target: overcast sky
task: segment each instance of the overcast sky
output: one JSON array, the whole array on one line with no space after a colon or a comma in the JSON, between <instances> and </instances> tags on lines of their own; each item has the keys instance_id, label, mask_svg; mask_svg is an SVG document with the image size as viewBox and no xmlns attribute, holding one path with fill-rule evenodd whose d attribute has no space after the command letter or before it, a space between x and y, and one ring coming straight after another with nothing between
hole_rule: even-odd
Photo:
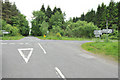
<instances>
[{"instance_id":1,"label":"overcast sky","mask_svg":"<svg viewBox=\"0 0 120 80\"><path fill-rule=\"evenodd\" d=\"M60 7L62 11L66 13L66 17L67 21L70 17L80 17L80 16L83 12L85 13L93 8L95 11L97 8L99 3L100 5L103 1L107 6L109 4L110 0L8 0L11 2L15 2L17 6L17 7L20 11L20 12L26 16L27 16L27 19L31 20L33 10L40 10L40 9L43 3L44 4L46 9L49 4L52 10L55 6L59 8ZM113 0L116 2L120 1L120 0Z\"/></svg>"}]
</instances>

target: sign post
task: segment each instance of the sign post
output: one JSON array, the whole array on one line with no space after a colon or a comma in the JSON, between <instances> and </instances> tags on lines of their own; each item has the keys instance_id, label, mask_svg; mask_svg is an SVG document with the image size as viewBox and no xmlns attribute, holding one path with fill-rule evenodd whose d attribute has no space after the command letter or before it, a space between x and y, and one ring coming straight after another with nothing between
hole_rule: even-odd
<instances>
[{"instance_id":1,"label":"sign post","mask_svg":"<svg viewBox=\"0 0 120 80\"><path fill-rule=\"evenodd\" d=\"M11 33L4 30L1 30L4 38L4 34L8 34Z\"/></svg>"}]
</instances>

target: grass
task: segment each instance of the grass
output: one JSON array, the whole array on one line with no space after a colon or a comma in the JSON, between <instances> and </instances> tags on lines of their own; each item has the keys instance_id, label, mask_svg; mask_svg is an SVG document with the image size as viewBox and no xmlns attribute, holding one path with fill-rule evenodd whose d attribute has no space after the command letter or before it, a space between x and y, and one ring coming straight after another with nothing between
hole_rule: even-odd
<instances>
[{"instance_id":1,"label":"grass","mask_svg":"<svg viewBox=\"0 0 120 80\"><path fill-rule=\"evenodd\" d=\"M83 38L77 38L65 37L60 37L52 36L48 36L45 38L42 36L37 36L37 38L45 40L75 40L79 41L86 40L91 40L89 41L93 40L95 39Z\"/></svg>"},{"instance_id":2,"label":"grass","mask_svg":"<svg viewBox=\"0 0 120 80\"><path fill-rule=\"evenodd\" d=\"M3 37L2 38L2 40L19 40L25 37L23 36L5 36ZM0 39L1 39L1 38L0 38Z\"/></svg>"},{"instance_id":3,"label":"grass","mask_svg":"<svg viewBox=\"0 0 120 80\"><path fill-rule=\"evenodd\" d=\"M118 60L118 42L105 42L107 43L103 42L91 42L87 43L84 43L82 46L82 48L90 52L101 55L111 58L116 59L114 60Z\"/></svg>"}]
</instances>

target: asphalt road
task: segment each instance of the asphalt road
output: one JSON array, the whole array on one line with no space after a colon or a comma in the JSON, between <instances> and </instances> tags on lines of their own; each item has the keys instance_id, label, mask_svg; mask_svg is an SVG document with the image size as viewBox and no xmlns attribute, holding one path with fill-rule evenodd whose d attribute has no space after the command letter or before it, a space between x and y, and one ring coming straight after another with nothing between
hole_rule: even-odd
<instances>
[{"instance_id":1,"label":"asphalt road","mask_svg":"<svg viewBox=\"0 0 120 80\"><path fill-rule=\"evenodd\" d=\"M3 41L0 43L2 46L2 78L118 78L118 68L117 64L113 64L106 61L106 60L93 55L91 53L87 53L83 50L80 47L80 45L90 41L75 41L49 40L41 40L37 38L33 37L26 37L20 40Z\"/></svg>"}]
</instances>

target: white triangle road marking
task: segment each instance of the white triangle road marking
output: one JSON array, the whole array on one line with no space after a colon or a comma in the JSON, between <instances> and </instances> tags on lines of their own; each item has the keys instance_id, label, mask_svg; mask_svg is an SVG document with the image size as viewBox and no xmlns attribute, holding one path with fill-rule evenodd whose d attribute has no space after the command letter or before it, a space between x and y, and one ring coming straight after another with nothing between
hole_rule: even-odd
<instances>
[{"instance_id":1,"label":"white triangle road marking","mask_svg":"<svg viewBox=\"0 0 120 80\"><path fill-rule=\"evenodd\" d=\"M24 48L22 49L18 49L19 52L22 57L25 61L27 64L32 54L33 50L33 48ZM26 51L24 50L30 50L29 54L28 54L26 58L22 51Z\"/></svg>"}]
</instances>

